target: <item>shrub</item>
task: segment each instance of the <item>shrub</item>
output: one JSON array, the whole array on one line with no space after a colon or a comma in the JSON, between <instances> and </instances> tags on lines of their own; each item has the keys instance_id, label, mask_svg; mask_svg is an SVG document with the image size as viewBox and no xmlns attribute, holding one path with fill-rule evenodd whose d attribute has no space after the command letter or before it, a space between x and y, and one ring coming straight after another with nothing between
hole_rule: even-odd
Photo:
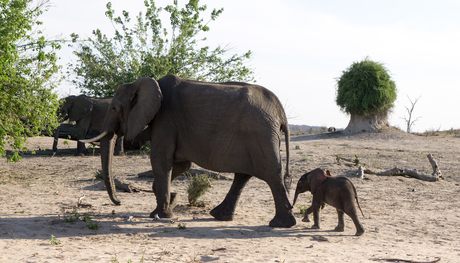
<instances>
[{"instance_id":1,"label":"shrub","mask_svg":"<svg viewBox=\"0 0 460 263\"><path fill-rule=\"evenodd\" d=\"M191 177L191 181L187 188L188 198L189 204L193 206L202 206L203 204L202 202L198 202L198 199L202 196L211 188L211 184L209 176L206 174L198 174L200 175L193 176Z\"/></svg>"}]
</instances>

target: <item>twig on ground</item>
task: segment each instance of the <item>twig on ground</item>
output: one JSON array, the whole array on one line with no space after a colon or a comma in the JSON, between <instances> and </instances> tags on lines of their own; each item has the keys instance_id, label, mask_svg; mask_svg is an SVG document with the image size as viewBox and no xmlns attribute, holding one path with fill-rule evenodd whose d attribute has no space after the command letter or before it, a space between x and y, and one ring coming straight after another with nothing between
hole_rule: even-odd
<instances>
[{"instance_id":1,"label":"twig on ground","mask_svg":"<svg viewBox=\"0 0 460 263\"><path fill-rule=\"evenodd\" d=\"M432 261L417 261L411 260L395 259L391 258L387 259L375 259L378 261L383 261L394 262L411 263L434 263L439 262L441 258L439 256L438 258Z\"/></svg>"}]
</instances>

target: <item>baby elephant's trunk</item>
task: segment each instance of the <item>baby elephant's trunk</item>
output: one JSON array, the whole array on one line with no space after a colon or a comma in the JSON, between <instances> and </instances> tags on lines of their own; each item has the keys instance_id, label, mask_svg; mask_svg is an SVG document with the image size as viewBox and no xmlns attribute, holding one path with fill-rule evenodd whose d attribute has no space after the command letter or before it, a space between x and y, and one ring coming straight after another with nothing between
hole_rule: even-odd
<instances>
[{"instance_id":1,"label":"baby elephant's trunk","mask_svg":"<svg viewBox=\"0 0 460 263\"><path fill-rule=\"evenodd\" d=\"M299 194L300 194L299 190L296 188L295 194L291 209L293 209Z\"/></svg>"}]
</instances>

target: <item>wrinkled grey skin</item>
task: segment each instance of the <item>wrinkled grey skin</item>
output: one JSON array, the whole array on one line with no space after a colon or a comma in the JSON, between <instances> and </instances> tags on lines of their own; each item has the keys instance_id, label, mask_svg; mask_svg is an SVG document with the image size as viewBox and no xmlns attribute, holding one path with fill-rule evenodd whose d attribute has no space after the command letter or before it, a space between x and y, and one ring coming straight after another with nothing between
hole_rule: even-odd
<instances>
[{"instance_id":1,"label":"wrinkled grey skin","mask_svg":"<svg viewBox=\"0 0 460 263\"><path fill-rule=\"evenodd\" d=\"M289 148L289 133L287 119L282 106L275 94L260 86L238 82L218 83L208 83L184 79L173 75L168 75L157 81L149 78L142 78L132 83L124 84L119 87L104 122L103 130L109 132L101 140L101 153L102 171L109 196L115 204L120 204L116 194L111 165L112 159L113 138L124 135L126 140L131 140L148 125L151 129L151 163L154 176L154 192L156 196L157 206L150 216L157 214L162 218L172 218L175 204L175 193L171 193L171 181L191 167L192 162L204 168L219 172L235 172L233 184L223 202L210 212L215 219L228 221L233 220L235 209L242 190L251 177L262 179L270 186L275 202L276 214L269 224L274 227L290 227L296 224L286 192L290 185L290 177L288 172ZM286 175L282 175L282 164L280 154L280 143L283 131L285 135L287 156Z\"/></svg>"},{"instance_id":2,"label":"wrinkled grey skin","mask_svg":"<svg viewBox=\"0 0 460 263\"><path fill-rule=\"evenodd\" d=\"M338 217L338 224L334 231L344 232L344 213L351 217L355 225L357 231L355 235L360 236L365 232L360 222L359 222L357 210L355 204L355 200L363 216L364 216L359 204L355 187L349 179L345 177L333 177L329 176L321 169L318 168L305 174L300 178L297 184L293 205L295 204L299 194L308 191L310 191L313 195L312 205L306 210L304 219L301 221L310 222L308 215L313 212L314 224L311 229L320 229L319 220L320 211L324 206L324 204L329 204L337 209Z\"/></svg>"},{"instance_id":3,"label":"wrinkled grey skin","mask_svg":"<svg viewBox=\"0 0 460 263\"><path fill-rule=\"evenodd\" d=\"M106 114L112 100L112 97L98 98L94 98L83 95L77 96L69 96L64 99L58 110L58 115L61 121L70 120L68 121L76 123L77 137L78 140L86 138L87 134L91 131L99 133L102 131L102 125ZM77 151L75 155L84 155L88 153L84 143L78 141L77 146ZM54 133L54 138L53 151L57 151L57 145L59 134L58 128ZM117 143L117 148L115 155L123 153L123 147L122 143ZM120 138L119 142L123 141Z\"/></svg>"}]
</instances>

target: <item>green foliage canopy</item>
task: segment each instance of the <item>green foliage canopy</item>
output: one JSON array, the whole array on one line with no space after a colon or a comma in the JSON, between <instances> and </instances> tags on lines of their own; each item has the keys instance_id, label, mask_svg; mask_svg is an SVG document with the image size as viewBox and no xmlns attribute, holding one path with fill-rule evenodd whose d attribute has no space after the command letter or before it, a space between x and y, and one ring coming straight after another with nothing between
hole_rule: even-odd
<instances>
[{"instance_id":1,"label":"green foliage canopy","mask_svg":"<svg viewBox=\"0 0 460 263\"><path fill-rule=\"evenodd\" d=\"M396 96L396 86L394 82L390 77L386 69L382 63L371 61L368 57L362 61L353 63L349 68L344 71L342 75L337 81L337 95L336 102L342 111L350 114L369 115L387 111L393 107Z\"/></svg>"},{"instance_id":2,"label":"green foliage canopy","mask_svg":"<svg viewBox=\"0 0 460 263\"><path fill-rule=\"evenodd\" d=\"M57 125L56 109L58 105L57 97L52 90L59 81L56 77L59 68L55 51L61 48L57 41L47 41L41 31L35 29L42 23L36 18L49 8L49 0L39 1L36 6L32 6L33 0L0 0L0 156L4 156L6 152L5 147L8 143L14 151L13 155L8 155L7 160L12 161L20 160L17 150L27 150L23 145L28 137L37 135L44 130L50 132L52 127Z\"/></svg>"},{"instance_id":3,"label":"green foliage canopy","mask_svg":"<svg viewBox=\"0 0 460 263\"><path fill-rule=\"evenodd\" d=\"M213 10L210 15L210 20L205 24L202 15L207 9L206 5L200 6L198 0L190 0L183 8L179 8L177 0L174 0L173 4L157 8L153 0L145 0L146 13L139 12L132 27L128 11L123 11L121 16L116 17L111 3L107 2L107 10L105 14L114 26L115 35L111 38L104 34L98 29L94 30L91 37L83 41L79 40L79 36L74 33L72 37L74 53L79 59L73 64L69 64L69 73L76 76L73 82L84 94L100 97L113 95L120 84L134 81L141 77L149 77L158 79L168 74L174 74L182 77L205 81L219 82L226 81L254 81L252 69L245 66L244 62L251 57L251 50L242 55L228 55L228 46L217 46L214 50L207 46L199 45L207 38L199 39L200 33L209 31L208 23L215 20L222 13L223 9ZM164 10L170 15L170 30L163 26L160 15Z\"/></svg>"}]
</instances>

